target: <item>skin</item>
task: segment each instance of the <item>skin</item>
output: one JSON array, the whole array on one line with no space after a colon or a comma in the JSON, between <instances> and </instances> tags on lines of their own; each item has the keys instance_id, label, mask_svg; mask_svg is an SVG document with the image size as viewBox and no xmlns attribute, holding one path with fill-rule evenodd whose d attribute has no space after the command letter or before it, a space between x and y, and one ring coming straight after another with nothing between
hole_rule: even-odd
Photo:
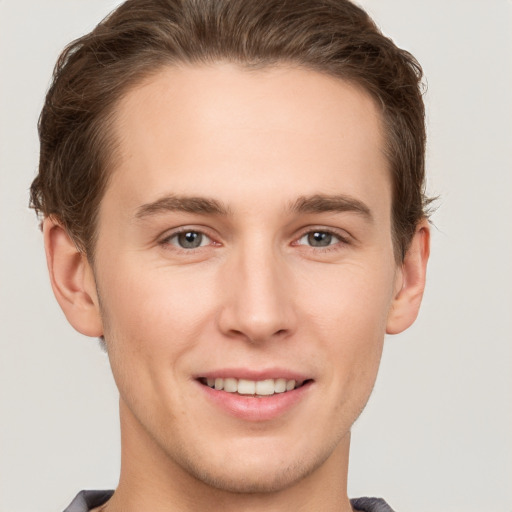
<instances>
[{"instance_id":1,"label":"skin","mask_svg":"<svg viewBox=\"0 0 512 512\"><path fill-rule=\"evenodd\" d=\"M56 219L46 219L44 227L48 264L55 294L70 323L84 335L105 337L112 369L119 390L122 434L122 468L119 486L106 511L279 510L351 511L346 492L350 428L368 400L377 374L385 333L400 333L415 320L423 292L429 244L428 224L421 221L403 262L395 262L391 234L391 184L378 107L365 92L344 82L310 70L281 66L249 71L227 63L204 67L176 67L164 69L127 94L119 104L115 126L119 152L100 210L94 267L76 248ZM294 405L271 419L257 421L233 416L211 401L196 378L225 368L298 372L308 378L308 386ZM179 229L203 238L199 248L180 247ZM209 200L201 211L187 199L191 197Z\"/></svg>"}]
</instances>

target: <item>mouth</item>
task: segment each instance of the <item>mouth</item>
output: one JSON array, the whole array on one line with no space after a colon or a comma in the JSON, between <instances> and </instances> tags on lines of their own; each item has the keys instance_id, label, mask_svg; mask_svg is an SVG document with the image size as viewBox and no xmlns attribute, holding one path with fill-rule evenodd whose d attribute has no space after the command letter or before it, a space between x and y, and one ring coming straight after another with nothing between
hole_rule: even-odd
<instances>
[{"instance_id":1,"label":"mouth","mask_svg":"<svg viewBox=\"0 0 512 512\"><path fill-rule=\"evenodd\" d=\"M283 394L298 389L311 381L309 379L303 381L283 378L256 380L240 379L232 377L222 378L219 377L213 378L200 377L198 380L201 384L215 390L244 396L261 397L266 397L278 394Z\"/></svg>"},{"instance_id":2,"label":"mouth","mask_svg":"<svg viewBox=\"0 0 512 512\"><path fill-rule=\"evenodd\" d=\"M216 410L245 422L260 423L274 420L297 409L300 405L309 403L308 397L311 395L315 380L306 375L284 369L278 369L256 370L244 368L236 369L231 368L219 370L196 376L195 381L203 391L203 396Z\"/></svg>"}]
</instances>

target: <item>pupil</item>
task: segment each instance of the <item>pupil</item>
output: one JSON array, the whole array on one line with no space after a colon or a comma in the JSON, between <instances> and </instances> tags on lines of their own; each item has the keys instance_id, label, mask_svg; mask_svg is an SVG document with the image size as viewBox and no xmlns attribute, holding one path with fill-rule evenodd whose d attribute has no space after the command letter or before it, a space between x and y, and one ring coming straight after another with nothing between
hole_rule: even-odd
<instances>
[{"instance_id":1,"label":"pupil","mask_svg":"<svg viewBox=\"0 0 512 512\"><path fill-rule=\"evenodd\" d=\"M202 241L202 234L195 232L186 232L179 235L179 243L181 247L186 248L196 248L200 246Z\"/></svg>"},{"instance_id":2,"label":"pupil","mask_svg":"<svg viewBox=\"0 0 512 512\"><path fill-rule=\"evenodd\" d=\"M330 233L322 232L313 232L308 235L308 241L311 246L322 247L329 246L332 240L332 236Z\"/></svg>"}]
</instances>

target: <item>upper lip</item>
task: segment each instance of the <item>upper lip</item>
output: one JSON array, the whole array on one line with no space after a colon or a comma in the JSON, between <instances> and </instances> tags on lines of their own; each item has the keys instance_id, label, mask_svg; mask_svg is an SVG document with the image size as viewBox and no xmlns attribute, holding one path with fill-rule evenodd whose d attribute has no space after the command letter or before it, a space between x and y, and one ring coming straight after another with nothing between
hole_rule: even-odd
<instances>
[{"instance_id":1,"label":"upper lip","mask_svg":"<svg viewBox=\"0 0 512 512\"><path fill-rule=\"evenodd\" d=\"M303 381L310 380L311 376L304 373L288 369L275 367L273 368L260 369L238 368L225 368L206 371L195 376L196 379L205 378L230 378L243 379L255 381L260 381L270 379L274 379L283 378L287 380Z\"/></svg>"}]
</instances>

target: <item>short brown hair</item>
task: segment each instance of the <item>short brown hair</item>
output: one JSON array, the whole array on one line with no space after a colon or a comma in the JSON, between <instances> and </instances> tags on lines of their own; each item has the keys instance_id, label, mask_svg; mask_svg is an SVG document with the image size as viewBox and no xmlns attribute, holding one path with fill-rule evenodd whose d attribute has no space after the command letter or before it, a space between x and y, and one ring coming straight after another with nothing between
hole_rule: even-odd
<instances>
[{"instance_id":1,"label":"short brown hair","mask_svg":"<svg viewBox=\"0 0 512 512\"><path fill-rule=\"evenodd\" d=\"M381 108L388 157L393 178L393 198L392 217L395 254L398 261L402 260L419 221L426 216L427 199L424 192L425 133L421 67L411 54L399 48L380 32L366 12L347 0L128 0L109 15L90 33L71 43L59 58L39 121L39 132L41 145L39 171L31 186L31 205L40 215L57 217L80 249L93 257L98 209L108 181L108 169L116 149L111 128L116 106L123 95L138 83L163 67L177 63L198 64L229 61L245 66L262 67L282 63L291 63L347 80L360 86L370 94Z\"/></svg>"}]
</instances>

